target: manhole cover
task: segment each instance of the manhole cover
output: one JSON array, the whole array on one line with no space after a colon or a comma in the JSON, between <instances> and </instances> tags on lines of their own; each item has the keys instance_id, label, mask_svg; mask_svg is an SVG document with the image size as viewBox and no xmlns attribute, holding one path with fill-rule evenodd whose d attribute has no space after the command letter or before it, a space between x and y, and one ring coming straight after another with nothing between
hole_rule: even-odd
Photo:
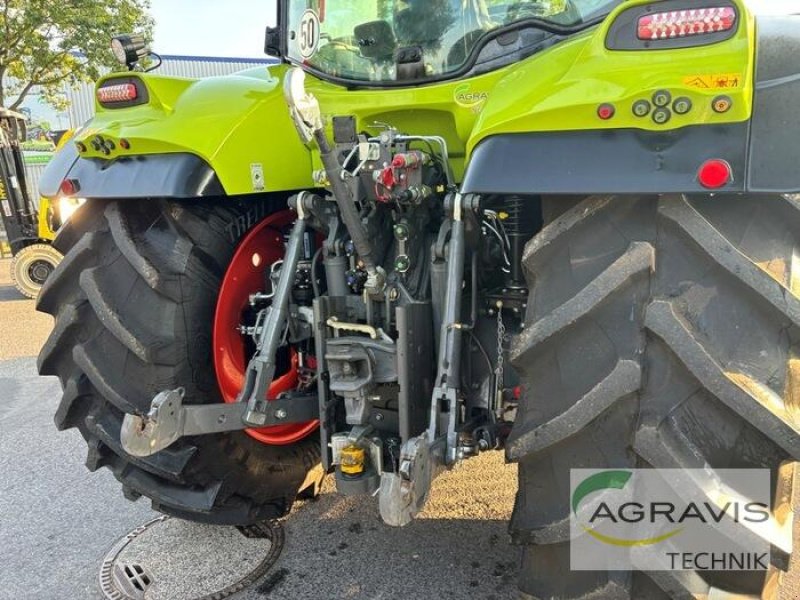
<instances>
[{"instance_id":1,"label":"manhole cover","mask_svg":"<svg viewBox=\"0 0 800 600\"><path fill-rule=\"evenodd\" d=\"M284 542L284 532L279 523L263 523L243 529L199 525L163 516L141 526L120 539L111 549L102 562L100 573L100 586L105 597L111 600L222 600L249 587L265 575L280 555Z\"/></svg>"}]
</instances>

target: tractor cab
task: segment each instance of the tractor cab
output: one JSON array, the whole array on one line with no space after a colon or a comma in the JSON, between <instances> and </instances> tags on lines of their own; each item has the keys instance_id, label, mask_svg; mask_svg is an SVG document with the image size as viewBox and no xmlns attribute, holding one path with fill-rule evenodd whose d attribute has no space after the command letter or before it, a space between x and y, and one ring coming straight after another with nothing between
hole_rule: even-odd
<instances>
[{"instance_id":1,"label":"tractor cab","mask_svg":"<svg viewBox=\"0 0 800 600\"><path fill-rule=\"evenodd\" d=\"M597 17L607 14L620 0L307 0L282 3L280 33L280 54L296 65L302 66L320 77L368 86L406 85L457 78L482 65L484 70L513 61L504 56L503 48L513 47L518 40L521 23L532 22L543 32L567 34L597 23Z\"/></svg>"}]
</instances>

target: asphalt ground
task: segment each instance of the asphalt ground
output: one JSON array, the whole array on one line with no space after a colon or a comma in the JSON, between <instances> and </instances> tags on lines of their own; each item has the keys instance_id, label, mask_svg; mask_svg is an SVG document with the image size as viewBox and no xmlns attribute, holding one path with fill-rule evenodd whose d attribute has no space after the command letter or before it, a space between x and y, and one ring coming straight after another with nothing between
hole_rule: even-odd
<instances>
[{"instance_id":1,"label":"asphalt ground","mask_svg":"<svg viewBox=\"0 0 800 600\"><path fill-rule=\"evenodd\" d=\"M52 326L52 318L48 315L36 312L34 308L34 303L26 298L13 287L10 274L10 259L0 259L0 330L0 361L17 357L29 357L38 355L38 351Z\"/></svg>"},{"instance_id":2,"label":"asphalt ground","mask_svg":"<svg viewBox=\"0 0 800 600\"><path fill-rule=\"evenodd\" d=\"M516 468L503 462L500 453L490 453L464 463L461 467L436 479L429 503L420 518L406 528L394 529L381 523L375 498L347 498L336 495L329 480L317 500L300 502L283 522L287 542L277 563L262 581L234 598L252 600L352 599L361 600L464 598L488 600L515 599L519 550L509 544L507 528L516 488ZM52 423L61 390L56 379L37 377L34 357L50 330L51 318L34 312L34 303L21 297L10 285L7 260L0 260L0 533L0 600L102 599L97 579L102 558L119 538L157 516L144 499L133 504L122 497L119 485L107 469L92 474L85 469L86 444L76 430L58 433ZM215 554L190 576L209 579L225 566L225 553L214 549L214 528L181 522L183 534L198 550ZM796 559L784 585L782 600L800 599ZM169 565L174 558L170 548L157 548L158 559Z\"/></svg>"},{"instance_id":3,"label":"asphalt ground","mask_svg":"<svg viewBox=\"0 0 800 600\"><path fill-rule=\"evenodd\" d=\"M501 600L515 598L518 549L510 545L507 530L516 484L516 468L503 463L500 453L492 453L468 462L437 480L429 504L419 519L406 528L394 529L381 523L375 498L347 498L336 495L329 480L317 500L298 503L283 523L287 541L280 558L263 582L235 597L256 600L346 599L365 600L439 598ZM50 330L51 318L35 312L34 303L21 297L10 285L7 260L0 260L0 537L0 600L101 599L97 577L103 556L120 537L157 516L143 498L134 504L123 498L119 484L106 468L92 474L84 467L87 446L77 431L57 432L52 422L61 391L57 379L37 377L35 356ZM208 527L182 523L187 538L210 547ZM214 565L205 565L206 571L193 574L199 578L214 576ZM170 560L170 549L164 548L163 560Z\"/></svg>"}]
</instances>

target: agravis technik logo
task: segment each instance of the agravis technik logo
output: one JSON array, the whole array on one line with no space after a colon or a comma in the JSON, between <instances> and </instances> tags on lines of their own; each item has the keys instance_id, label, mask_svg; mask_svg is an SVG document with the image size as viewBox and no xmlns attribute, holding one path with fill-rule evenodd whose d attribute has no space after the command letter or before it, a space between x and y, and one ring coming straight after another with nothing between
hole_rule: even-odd
<instances>
[{"instance_id":1,"label":"agravis technik logo","mask_svg":"<svg viewBox=\"0 0 800 600\"><path fill-rule=\"evenodd\" d=\"M571 472L570 519L572 569L577 570L613 569L625 571L644 564L648 570L760 570L768 568L770 547L767 533L773 525L769 508L770 490L770 472L763 470L730 470L624 469L590 470L576 469Z\"/></svg>"}]
</instances>

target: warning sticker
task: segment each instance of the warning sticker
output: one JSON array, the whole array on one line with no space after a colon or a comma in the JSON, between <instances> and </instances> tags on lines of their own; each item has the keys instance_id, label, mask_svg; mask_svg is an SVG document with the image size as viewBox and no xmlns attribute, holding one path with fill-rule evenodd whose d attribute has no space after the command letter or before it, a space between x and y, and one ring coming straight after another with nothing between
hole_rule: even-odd
<instances>
[{"instance_id":1,"label":"warning sticker","mask_svg":"<svg viewBox=\"0 0 800 600\"><path fill-rule=\"evenodd\" d=\"M683 84L686 86L698 89L707 89L711 90L728 89L732 89L739 88L743 82L743 78L741 74L731 73L725 74L695 75L684 77Z\"/></svg>"},{"instance_id":2,"label":"warning sticker","mask_svg":"<svg viewBox=\"0 0 800 600\"><path fill-rule=\"evenodd\" d=\"M298 41L300 53L303 58L308 59L314 56L318 50L321 34L320 18L314 10L309 9L305 11L301 19L298 34Z\"/></svg>"},{"instance_id":3,"label":"warning sticker","mask_svg":"<svg viewBox=\"0 0 800 600\"><path fill-rule=\"evenodd\" d=\"M260 192L265 190L265 180L264 173L263 164L259 163L254 163L250 165L251 173L251 179L253 191Z\"/></svg>"}]
</instances>

